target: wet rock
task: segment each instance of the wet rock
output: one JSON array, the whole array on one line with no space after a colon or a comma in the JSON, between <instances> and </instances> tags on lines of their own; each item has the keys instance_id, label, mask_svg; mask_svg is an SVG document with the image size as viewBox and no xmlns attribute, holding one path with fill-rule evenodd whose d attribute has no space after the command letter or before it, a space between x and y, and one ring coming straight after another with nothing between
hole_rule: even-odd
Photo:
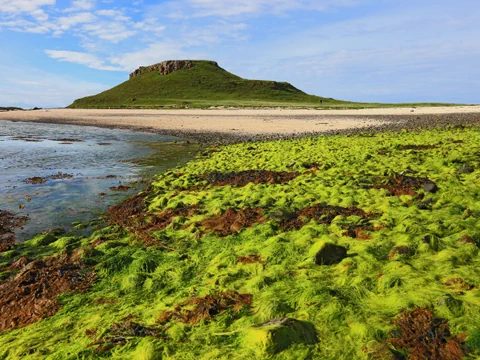
<instances>
[{"instance_id":1,"label":"wet rock","mask_svg":"<svg viewBox=\"0 0 480 360\"><path fill-rule=\"evenodd\" d=\"M475 171L474 167L467 165L463 165L458 171L459 174L469 174L474 172Z\"/></svg>"},{"instance_id":2,"label":"wet rock","mask_svg":"<svg viewBox=\"0 0 480 360\"><path fill-rule=\"evenodd\" d=\"M343 259L347 257L347 250L345 247L333 244L334 243L325 243L321 248L315 255L315 264L320 265L332 265L340 263Z\"/></svg>"},{"instance_id":3,"label":"wet rock","mask_svg":"<svg viewBox=\"0 0 480 360\"><path fill-rule=\"evenodd\" d=\"M299 344L312 345L318 343L317 335L314 327L311 323L290 318L278 318L256 326L253 326L245 330L242 337L244 347L254 351L259 359L275 355L295 344Z\"/></svg>"},{"instance_id":4,"label":"wet rock","mask_svg":"<svg viewBox=\"0 0 480 360\"><path fill-rule=\"evenodd\" d=\"M6 251L15 245L15 237L14 232L16 228L21 228L25 222L29 220L29 218L24 216L18 216L10 211L0 210L0 252Z\"/></svg>"},{"instance_id":5,"label":"wet rock","mask_svg":"<svg viewBox=\"0 0 480 360\"><path fill-rule=\"evenodd\" d=\"M436 193L439 189L437 185L435 183L431 182L428 182L423 185L423 190L426 192L432 193Z\"/></svg>"},{"instance_id":6,"label":"wet rock","mask_svg":"<svg viewBox=\"0 0 480 360\"><path fill-rule=\"evenodd\" d=\"M55 174L54 174L44 177L34 177L28 178L23 180L24 183L28 184L39 185L43 184L47 182L47 180L58 180L73 179L75 175L59 172Z\"/></svg>"},{"instance_id":7,"label":"wet rock","mask_svg":"<svg viewBox=\"0 0 480 360\"><path fill-rule=\"evenodd\" d=\"M423 200L423 203L427 205L430 205L435 201L431 198L427 198Z\"/></svg>"},{"instance_id":8,"label":"wet rock","mask_svg":"<svg viewBox=\"0 0 480 360\"><path fill-rule=\"evenodd\" d=\"M121 192L125 192L131 189L131 187L130 186L120 185L118 186L113 186L109 188L112 191Z\"/></svg>"},{"instance_id":9,"label":"wet rock","mask_svg":"<svg viewBox=\"0 0 480 360\"><path fill-rule=\"evenodd\" d=\"M429 206L423 202L422 202L418 204L417 203L417 208L420 210L429 210Z\"/></svg>"},{"instance_id":10,"label":"wet rock","mask_svg":"<svg viewBox=\"0 0 480 360\"><path fill-rule=\"evenodd\" d=\"M47 179L46 178L38 177L30 177L32 178L28 178L22 181L25 183L28 184L42 184L46 183Z\"/></svg>"},{"instance_id":11,"label":"wet rock","mask_svg":"<svg viewBox=\"0 0 480 360\"><path fill-rule=\"evenodd\" d=\"M422 238L422 242L428 244L430 244L431 240L431 236L430 235L426 235Z\"/></svg>"},{"instance_id":12,"label":"wet rock","mask_svg":"<svg viewBox=\"0 0 480 360\"><path fill-rule=\"evenodd\" d=\"M50 228L52 229L48 229L42 232L42 234L46 234L47 235L49 234L53 236L60 236L65 234L66 233L65 229L61 228Z\"/></svg>"}]
</instances>

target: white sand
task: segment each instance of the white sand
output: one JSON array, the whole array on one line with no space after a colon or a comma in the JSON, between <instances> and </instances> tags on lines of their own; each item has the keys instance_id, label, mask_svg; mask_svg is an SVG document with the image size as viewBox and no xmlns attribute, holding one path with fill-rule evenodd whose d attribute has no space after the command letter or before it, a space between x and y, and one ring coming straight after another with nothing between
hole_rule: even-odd
<instances>
[{"instance_id":1,"label":"white sand","mask_svg":"<svg viewBox=\"0 0 480 360\"><path fill-rule=\"evenodd\" d=\"M458 106L452 107L387 108L373 109L347 110L272 109L226 109L204 110L197 109L175 110L112 110L52 109L29 111L22 111L0 112L0 120L48 122L84 125L150 129L158 131L165 130L208 132L219 132L239 134L266 134L271 133L286 134L355 128L381 124L385 121L377 118L368 118L369 115L374 116L437 114L468 113L480 113L480 106Z\"/></svg>"}]
</instances>

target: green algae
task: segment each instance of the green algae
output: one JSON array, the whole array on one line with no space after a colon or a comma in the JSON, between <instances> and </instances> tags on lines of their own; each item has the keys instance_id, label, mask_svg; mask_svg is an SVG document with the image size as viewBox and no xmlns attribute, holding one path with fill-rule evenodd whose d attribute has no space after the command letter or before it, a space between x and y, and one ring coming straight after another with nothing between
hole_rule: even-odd
<instances>
[{"instance_id":1,"label":"green algae","mask_svg":"<svg viewBox=\"0 0 480 360\"><path fill-rule=\"evenodd\" d=\"M146 245L132 232L117 226L107 226L86 237L63 237L40 235L0 254L0 282L15 273L5 268L21 257L35 259L83 248L82 259L96 272L98 279L90 291L80 294L71 293L60 296L62 307L56 315L21 329L13 329L0 334L0 359L76 359L99 358L128 359L241 359L258 358L291 359L386 359L394 357L384 341L395 328L394 319L403 309L430 308L436 316L447 320L453 335L466 333L467 360L480 355L480 280L478 276L480 231L480 128L465 128L377 134L370 136L334 136L227 146L176 169L157 176L145 197L150 217L169 209L196 207L194 215L176 217L166 228L152 231L150 236L174 251L150 243ZM162 314L191 299L232 291L253 296L251 307L220 312L208 320L186 325L173 319L165 324L157 322ZM262 170L298 172L298 176L283 184L248 184L244 186L216 186L205 184L201 177L211 172L228 173L248 170ZM221 238L198 225L231 209L262 208L265 221ZM377 216L368 218L338 216L328 223L305 218L300 229L281 229L278 219L321 203L347 208L354 207ZM263 329L261 325L278 318L290 318L313 325L317 341L303 341L302 336L288 335L289 341L264 341L268 336L252 334ZM418 188L415 195L394 196L384 189L373 186L401 173L433 181L440 189L434 194ZM141 326L158 329L157 336L133 336L103 352L98 344L108 338L111 326L132 315ZM315 255L328 242L348 249L348 256L337 264L322 266L314 264ZM353 238L344 232L347 226L368 226L370 239ZM241 262L238 257L260 257L261 262ZM465 165L473 167L473 172L458 171ZM429 198L427 210L417 206Z\"/></svg>"}]
</instances>

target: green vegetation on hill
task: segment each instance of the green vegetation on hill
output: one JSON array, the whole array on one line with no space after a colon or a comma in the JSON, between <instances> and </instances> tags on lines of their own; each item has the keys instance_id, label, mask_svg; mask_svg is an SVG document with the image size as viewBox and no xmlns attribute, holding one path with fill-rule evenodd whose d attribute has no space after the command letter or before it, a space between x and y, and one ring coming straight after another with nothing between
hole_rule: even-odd
<instances>
[{"instance_id":1,"label":"green vegetation on hill","mask_svg":"<svg viewBox=\"0 0 480 360\"><path fill-rule=\"evenodd\" d=\"M2 305L0 359L214 359L477 359L480 353L480 280L478 276L480 235L480 128L466 128L315 138L234 145L213 149L187 165L158 175L150 189L109 211L113 225L98 230L91 237L58 237L43 234L0 254L0 294L20 293L22 298ZM60 297L57 309L44 299L59 285L71 290ZM29 265L33 259L44 259L44 264ZM34 323L48 307L47 318ZM50 274L41 284L38 274Z\"/></svg>"},{"instance_id":2,"label":"green vegetation on hill","mask_svg":"<svg viewBox=\"0 0 480 360\"><path fill-rule=\"evenodd\" d=\"M168 106L176 105L187 106L200 106L221 105L230 103L234 104L238 102L251 103L319 103L321 98L305 94L288 83L269 81L245 80L207 61L195 61L195 66L189 69L184 69L165 75L155 72L147 72L133 78L111 89L97 95L77 100L69 107L74 108L93 107L97 108L116 107ZM333 99L324 99L329 101Z\"/></svg>"},{"instance_id":3,"label":"green vegetation on hill","mask_svg":"<svg viewBox=\"0 0 480 360\"><path fill-rule=\"evenodd\" d=\"M0 107L0 111L10 111L19 110L23 110L22 108L16 107Z\"/></svg>"},{"instance_id":4,"label":"green vegetation on hill","mask_svg":"<svg viewBox=\"0 0 480 360\"><path fill-rule=\"evenodd\" d=\"M111 89L96 95L83 98L77 100L68 108L142 108L177 107L207 108L213 106L250 107L290 107L347 108L393 106L399 105L356 103L336 100L331 98L324 98L307 94L288 83L271 81L249 80L243 79L207 61L194 61L195 67L176 71L167 75L163 75L155 71L143 73ZM435 105L439 104L403 104L402 106Z\"/></svg>"}]
</instances>

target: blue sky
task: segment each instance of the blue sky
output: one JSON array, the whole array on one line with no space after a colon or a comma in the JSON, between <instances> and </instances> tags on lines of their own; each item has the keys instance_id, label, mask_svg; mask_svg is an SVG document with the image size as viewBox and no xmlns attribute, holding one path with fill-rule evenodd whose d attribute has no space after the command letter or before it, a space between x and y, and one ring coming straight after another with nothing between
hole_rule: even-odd
<instances>
[{"instance_id":1,"label":"blue sky","mask_svg":"<svg viewBox=\"0 0 480 360\"><path fill-rule=\"evenodd\" d=\"M126 80L129 72L141 65L148 65L168 59L215 59L223 68L245 78L287 81L308 93L347 100L393 102L433 101L444 102L480 103L480 2L475 0L231 0L125 1L121 0L0 0L0 105L31 107L36 106L47 107L66 106L76 98L97 93Z\"/></svg>"}]
</instances>

